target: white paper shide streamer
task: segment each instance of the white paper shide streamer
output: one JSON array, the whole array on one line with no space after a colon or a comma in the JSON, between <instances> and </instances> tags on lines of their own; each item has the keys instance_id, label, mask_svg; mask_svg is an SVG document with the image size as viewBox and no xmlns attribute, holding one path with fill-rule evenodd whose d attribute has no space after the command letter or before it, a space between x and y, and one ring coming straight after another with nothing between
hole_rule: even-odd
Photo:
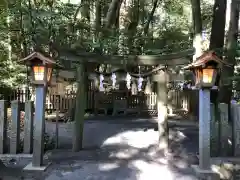
<instances>
[{"instance_id":1,"label":"white paper shide streamer","mask_svg":"<svg viewBox=\"0 0 240 180\"><path fill-rule=\"evenodd\" d=\"M99 91L104 91L103 82L104 78L105 77L101 74L99 78L100 78L100 80Z\"/></svg>"},{"instance_id":2,"label":"white paper shide streamer","mask_svg":"<svg viewBox=\"0 0 240 180\"><path fill-rule=\"evenodd\" d=\"M127 73L126 80L126 84L128 89L132 88L131 87L131 77L129 73Z\"/></svg>"},{"instance_id":3,"label":"white paper shide streamer","mask_svg":"<svg viewBox=\"0 0 240 180\"><path fill-rule=\"evenodd\" d=\"M116 87L116 75L117 74L113 73L111 78L112 82L112 86L114 90Z\"/></svg>"},{"instance_id":4,"label":"white paper shide streamer","mask_svg":"<svg viewBox=\"0 0 240 180\"><path fill-rule=\"evenodd\" d=\"M138 82L138 91L142 91L142 86L143 78L141 77L139 77Z\"/></svg>"}]
</instances>

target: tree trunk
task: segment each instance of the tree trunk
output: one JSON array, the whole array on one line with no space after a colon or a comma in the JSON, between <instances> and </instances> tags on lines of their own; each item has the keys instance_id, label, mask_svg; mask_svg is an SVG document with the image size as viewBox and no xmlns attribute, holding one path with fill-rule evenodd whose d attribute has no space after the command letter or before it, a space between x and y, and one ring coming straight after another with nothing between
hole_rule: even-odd
<instances>
[{"instance_id":1,"label":"tree trunk","mask_svg":"<svg viewBox=\"0 0 240 180\"><path fill-rule=\"evenodd\" d=\"M209 49L212 50L213 50L219 54L221 57L224 44L225 30L226 12L226 0L215 0L213 11L213 16L211 33ZM216 91L211 91L211 97L210 95L211 101L211 102L215 104L215 110L217 116L218 112L218 104L217 106L218 92ZM217 118L218 120L218 117Z\"/></svg>"},{"instance_id":2,"label":"tree trunk","mask_svg":"<svg viewBox=\"0 0 240 180\"><path fill-rule=\"evenodd\" d=\"M238 9L237 2L234 0L232 0L231 5L231 10L229 27L227 39L227 48L226 46L227 51L227 55L225 60L229 63L235 65L236 63L235 59L236 53L237 42L238 32L239 11ZM223 67L221 78L222 85L220 89L219 96L219 100L220 102L229 104L231 99L232 93L232 80L229 78L232 78L234 74L234 67L232 66L230 67Z\"/></svg>"},{"instance_id":3,"label":"tree trunk","mask_svg":"<svg viewBox=\"0 0 240 180\"><path fill-rule=\"evenodd\" d=\"M151 22L153 19L154 14L156 10L156 7L157 9L159 2L158 4L159 0L154 0L153 5L153 7L148 17L146 24L144 26L144 35L146 36L148 34L149 26Z\"/></svg>"},{"instance_id":4,"label":"tree trunk","mask_svg":"<svg viewBox=\"0 0 240 180\"><path fill-rule=\"evenodd\" d=\"M53 56L52 52L53 48L52 49L53 39L53 33L54 35L53 31L53 27L54 29L53 24L53 15L52 17L53 9L53 5L54 1L51 1L53 2L48 4L49 6L49 7L51 14L50 21L48 29L49 29L49 33L48 42L49 40L48 45L48 53L50 56L51 57Z\"/></svg>"},{"instance_id":5,"label":"tree trunk","mask_svg":"<svg viewBox=\"0 0 240 180\"><path fill-rule=\"evenodd\" d=\"M82 0L80 4L79 2L79 4L74 15L73 22L74 20L74 24L76 22L78 14L81 13L81 19L87 21L91 20L90 19L90 6L89 1L85 0Z\"/></svg>"},{"instance_id":6,"label":"tree trunk","mask_svg":"<svg viewBox=\"0 0 240 180\"><path fill-rule=\"evenodd\" d=\"M74 27L76 23L78 17L77 17L79 13L81 13L81 17L80 20L85 23L90 24L90 2L86 0L82 0L77 9L74 15L74 23L72 28L72 32L73 34L75 33L75 29ZM73 119L76 120L76 117L75 117L78 112L76 112L77 102L75 102L80 100L76 98L81 98L79 97L80 96L76 97L74 104L75 105L71 107L67 113L71 118L69 119ZM80 36L81 38L84 37L83 34L87 33L90 36L92 35L90 31L90 29L89 28L87 32L85 31L87 30L81 30L81 32L82 36ZM84 105L82 108L84 108L83 110L85 113L85 109ZM82 64L78 67L81 69ZM84 78L84 82L88 82L85 80ZM85 74L88 72L84 72ZM74 38L71 39L74 40ZM102 0L98 0L100 1ZM80 110L82 111L82 109Z\"/></svg>"},{"instance_id":7,"label":"tree trunk","mask_svg":"<svg viewBox=\"0 0 240 180\"><path fill-rule=\"evenodd\" d=\"M120 14L120 11L122 3L119 3L116 11L116 17L114 23L115 28L119 30Z\"/></svg>"},{"instance_id":8,"label":"tree trunk","mask_svg":"<svg viewBox=\"0 0 240 180\"><path fill-rule=\"evenodd\" d=\"M221 57L223 53L224 42L225 32L226 11L226 0L215 0L213 11L212 29L211 30L210 42L209 49L212 50L213 50ZM213 102L214 106L214 111L215 113L216 119L219 123L220 120L218 106L219 101L218 100L218 91L211 91L210 98L212 104ZM218 125L219 132L217 133L220 134L221 132L221 127L222 126ZM221 147L221 141L222 140L218 139L219 146L217 147ZM220 155L221 153L221 149L218 149L218 153L220 153L215 155Z\"/></svg>"},{"instance_id":9,"label":"tree trunk","mask_svg":"<svg viewBox=\"0 0 240 180\"><path fill-rule=\"evenodd\" d=\"M202 55L202 26L201 11L200 0L191 0L192 8L193 27L194 33L194 42L193 42L196 52L194 56L193 55L193 60L195 61L197 57L198 57Z\"/></svg>"},{"instance_id":10,"label":"tree trunk","mask_svg":"<svg viewBox=\"0 0 240 180\"><path fill-rule=\"evenodd\" d=\"M193 61L195 61L197 57L201 56L202 52L202 24L201 11L200 0L191 0L192 9L192 13L193 31L193 37L194 35L193 41L193 45L195 49L195 54L193 56ZM193 110L193 115L197 117L198 116L198 112L196 109L194 112Z\"/></svg>"},{"instance_id":11,"label":"tree trunk","mask_svg":"<svg viewBox=\"0 0 240 180\"><path fill-rule=\"evenodd\" d=\"M22 51L21 58L26 57L28 54L28 50L26 40L25 32L23 24L25 23L23 23L23 19L22 4L22 0L19 0L19 4L20 18L20 31L21 35L20 33L21 45Z\"/></svg>"},{"instance_id":12,"label":"tree trunk","mask_svg":"<svg viewBox=\"0 0 240 180\"><path fill-rule=\"evenodd\" d=\"M95 16L95 28L96 32L100 29L101 25L101 15L102 9L101 4L101 0L97 0L95 7L96 11Z\"/></svg>"},{"instance_id":13,"label":"tree trunk","mask_svg":"<svg viewBox=\"0 0 240 180\"><path fill-rule=\"evenodd\" d=\"M81 16L82 21L87 22L87 23L90 22L90 2L87 0L82 0Z\"/></svg>"},{"instance_id":14,"label":"tree trunk","mask_svg":"<svg viewBox=\"0 0 240 180\"><path fill-rule=\"evenodd\" d=\"M7 36L8 50L8 64L11 64L12 60L12 44L11 40L12 41L11 22L12 20L10 15L8 13L7 18L7 22L8 32Z\"/></svg>"},{"instance_id":15,"label":"tree trunk","mask_svg":"<svg viewBox=\"0 0 240 180\"><path fill-rule=\"evenodd\" d=\"M226 0L215 0L213 12L212 28L211 31L210 44L209 49L211 50L220 51L221 55L222 53L222 49L224 45L225 28L226 14Z\"/></svg>"},{"instance_id":16,"label":"tree trunk","mask_svg":"<svg viewBox=\"0 0 240 180\"><path fill-rule=\"evenodd\" d=\"M121 5L123 1L124 0L112 0L111 4L110 5L105 19L105 23L104 23L106 28L111 28L112 25L116 23L116 21L117 15L120 9Z\"/></svg>"},{"instance_id":17,"label":"tree trunk","mask_svg":"<svg viewBox=\"0 0 240 180\"><path fill-rule=\"evenodd\" d=\"M128 48L129 54L137 54L136 50L134 48L134 41L135 37L134 37L136 34L137 28L139 21L139 0L133 0L133 2L132 6L130 6L128 14L129 22L126 26L127 35L128 39L127 37Z\"/></svg>"}]
</instances>

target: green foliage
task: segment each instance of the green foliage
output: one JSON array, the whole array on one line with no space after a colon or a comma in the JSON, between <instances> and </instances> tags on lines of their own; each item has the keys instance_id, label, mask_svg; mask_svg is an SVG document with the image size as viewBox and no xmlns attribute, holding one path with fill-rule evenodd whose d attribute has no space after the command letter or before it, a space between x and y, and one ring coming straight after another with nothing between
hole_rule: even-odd
<instances>
[{"instance_id":1,"label":"green foliage","mask_svg":"<svg viewBox=\"0 0 240 180\"><path fill-rule=\"evenodd\" d=\"M201 1L202 19L203 29L207 31L209 31L211 28L212 19L213 7L213 1Z\"/></svg>"},{"instance_id":2,"label":"green foliage","mask_svg":"<svg viewBox=\"0 0 240 180\"><path fill-rule=\"evenodd\" d=\"M1 27L0 36L0 83L1 93L3 93L8 90L16 86L21 82L23 81L24 74L21 73L24 69L19 66L16 62L16 54L13 53L13 51L16 47L17 42L15 42L15 38L17 38L15 32L9 32L9 26L10 26L7 22L8 17L8 13L7 9L1 9L0 14L0 29ZM16 51L20 51L17 48Z\"/></svg>"},{"instance_id":3,"label":"green foliage","mask_svg":"<svg viewBox=\"0 0 240 180\"><path fill-rule=\"evenodd\" d=\"M0 9L0 52L0 86L4 86L12 88L24 82L26 73L25 67L17 66L17 60L29 54L34 49L53 54L53 58L57 59L59 54L58 50L63 49L81 52L93 52L108 54L157 54L173 52L192 47L192 39L190 38L192 23L191 16L191 6L189 1L185 0L168 0L160 1L154 13L152 19L150 17L153 6L153 1L141 2L143 1L132 0L129 6L123 3L122 7L127 13L119 19L120 24L108 29L105 28L105 18L110 6L111 1L100 1L102 8L100 15L100 26L96 27L96 20L98 16L96 13L96 0L84 1L80 4L64 3L60 0L48 1L14 0L8 5L8 9L4 8ZM204 23L209 24L210 19L209 6L203 4ZM149 26L147 33L143 33L149 17L151 20ZM7 18L11 20L7 24Z\"/></svg>"},{"instance_id":4,"label":"green foliage","mask_svg":"<svg viewBox=\"0 0 240 180\"><path fill-rule=\"evenodd\" d=\"M181 0L165 0L164 2L164 6L163 6L166 11L169 15L173 16L176 15L174 16L184 15L184 10L183 3L187 2L185 0L185 2ZM189 5L188 3L187 5Z\"/></svg>"}]
</instances>

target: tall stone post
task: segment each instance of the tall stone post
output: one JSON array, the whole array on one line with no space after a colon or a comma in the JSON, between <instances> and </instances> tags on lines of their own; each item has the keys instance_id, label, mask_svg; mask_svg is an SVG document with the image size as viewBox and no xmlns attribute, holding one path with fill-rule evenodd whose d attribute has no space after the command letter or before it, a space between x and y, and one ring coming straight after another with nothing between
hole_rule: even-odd
<instances>
[{"instance_id":1,"label":"tall stone post","mask_svg":"<svg viewBox=\"0 0 240 180\"><path fill-rule=\"evenodd\" d=\"M210 115L211 114L210 131L210 151L211 157L217 157L219 153L219 146L218 135L219 121L216 120L215 109L215 104L211 103L210 106L211 111Z\"/></svg>"},{"instance_id":2,"label":"tall stone post","mask_svg":"<svg viewBox=\"0 0 240 180\"><path fill-rule=\"evenodd\" d=\"M233 128L233 140L234 156L236 157L240 157L240 105L236 104L232 104L232 112Z\"/></svg>"},{"instance_id":3,"label":"tall stone post","mask_svg":"<svg viewBox=\"0 0 240 180\"><path fill-rule=\"evenodd\" d=\"M12 118L11 127L10 144L10 153L13 154L17 154L19 150L20 140L20 102L17 100L11 102L11 109L12 113L11 113Z\"/></svg>"},{"instance_id":4,"label":"tall stone post","mask_svg":"<svg viewBox=\"0 0 240 180\"><path fill-rule=\"evenodd\" d=\"M33 142L33 155L32 162L25 167L24 170L28 170L32 171L36 170L37 171L42 171L46 170L46 169L50 163L49 163L45 165L43 161L44 151L44 143L45 123L45 112L46 92L46 85L41 84L41 85L36 86L36 93L35 110L34 121ZM29 101L29 109L31 112L31 106ZM31 125L30 123L29 128Z\"/></svg>"},{"instance_id":5,"label":"tall stone post","mask_svg":"<svg viewBox=\"0 0 240 180\"><path fill-rule=\"evenodd\" d=\"M218 180L220 179L219 174L211 170L210 153L210 136L211 116L210 93L210 89L200 89L199 92L199 166L195 165L192 166L194 169L199 179L211 179Z\"/></svg>"},{"instance_id":6,"label":"tall stone post","mask_svg":"<svg viewBox=\"0 0 240 180\"><path fill-rule=\"evenodd\" d=\"M45 110L46 92L46 86L44 85L40 85L36 87L36 104L34 120L34 135L33 152L33 156L32 163L33 167L41 167L43 164L44 143L45 122Z\"/></svg>"},{"instance_id":7,"label":"tall stone post","mask_svg":"<svg viewBox=\"0 0 240 180\"><path fill-rule=\"evenodd\" d=\"M25 104L25 117L24 121L25 119L24 126L24 153L28 154L32 153L33 143L33 116L34 106L33 101L26 101Z\"/></svg>"},{"instance_id":8,"label":"tall stone post","mask_svg":"<svg viewBox=\"0 0 240 180\"><path fill-rule=\"evenodd\" d=\"M76 103L75 110L73 127L74 131L73 138L73 145L72 150L75 152L82 150L83 136L84 119L86 104L86 71L85 66L84 64L80 64L77 69L77 80L78 86L76 99Z\"/></svg>"},{"instance_id":9,"label":"tall stone post","mask_svg":"<svg viewBox=\"0 0 240 180\"><path fill-rule=\"evenodd\" d=\"M229 145L228 140L231 135L232 134L228 132L230 132L233 130L229 127L228 120L228 104L222 103L220 103L219 106L220 118L220 122L219 127L221 131L219 139L220 139L219 143L220 149L219 147L219 152L221 156L222 157L226 157L230 151L228 150L230 149Z\"/></svg>"},{"instance_id":10,"label":"tall stone post","mask_svg":"<svg viewBox=\"0 0 240 180\"><path fill-rule=\"evenodd\" d=\"M199 92L199 165L200 169L210 169L210 124L211 118L210 111L211 113L210 104L210 89L200 89Z\"/></svg>"},{"instance_id":11,"label":"tall stone post","mask_svg":"<svg viewBox=\"0 0 240 180\"><path fill-rule=\"evenodd\" d=\"M5 152L7 144L7 104L5 100L0 100L0 154L3 154Z\"/></svg>"}]
</instances>

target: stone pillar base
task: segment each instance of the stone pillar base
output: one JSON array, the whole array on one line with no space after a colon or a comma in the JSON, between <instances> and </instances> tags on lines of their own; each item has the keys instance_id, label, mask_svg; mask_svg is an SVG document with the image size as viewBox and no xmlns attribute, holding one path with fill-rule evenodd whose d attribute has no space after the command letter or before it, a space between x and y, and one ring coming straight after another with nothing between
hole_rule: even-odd
<instances>
[{"instance_id":1,"label":"stone pillar base","mask_svg":"<svg viewBox=\"0 0 240 180\"><path fill-rule=\"evenodd\" d=\"M34 166L32 165L34 164L30 163L25 167L24 168L23 170L26 171L44 171L51 165L50 161L49 163L45 164L42 166Z\"/></svg>"},{"instance_id":2,"label":"stone pillar base","mask_svg":"<svg viewBox=\"0 0 240 180\"><path fill-rule=\"evenodd\" d=\"M202 180L220 180L220 175L218 173L214 172L210 169L209 170L201 169L200 168L198 165L192 165L192 169L193 168L195 172L197 177Z\"/></svg>"}]
</instances>

